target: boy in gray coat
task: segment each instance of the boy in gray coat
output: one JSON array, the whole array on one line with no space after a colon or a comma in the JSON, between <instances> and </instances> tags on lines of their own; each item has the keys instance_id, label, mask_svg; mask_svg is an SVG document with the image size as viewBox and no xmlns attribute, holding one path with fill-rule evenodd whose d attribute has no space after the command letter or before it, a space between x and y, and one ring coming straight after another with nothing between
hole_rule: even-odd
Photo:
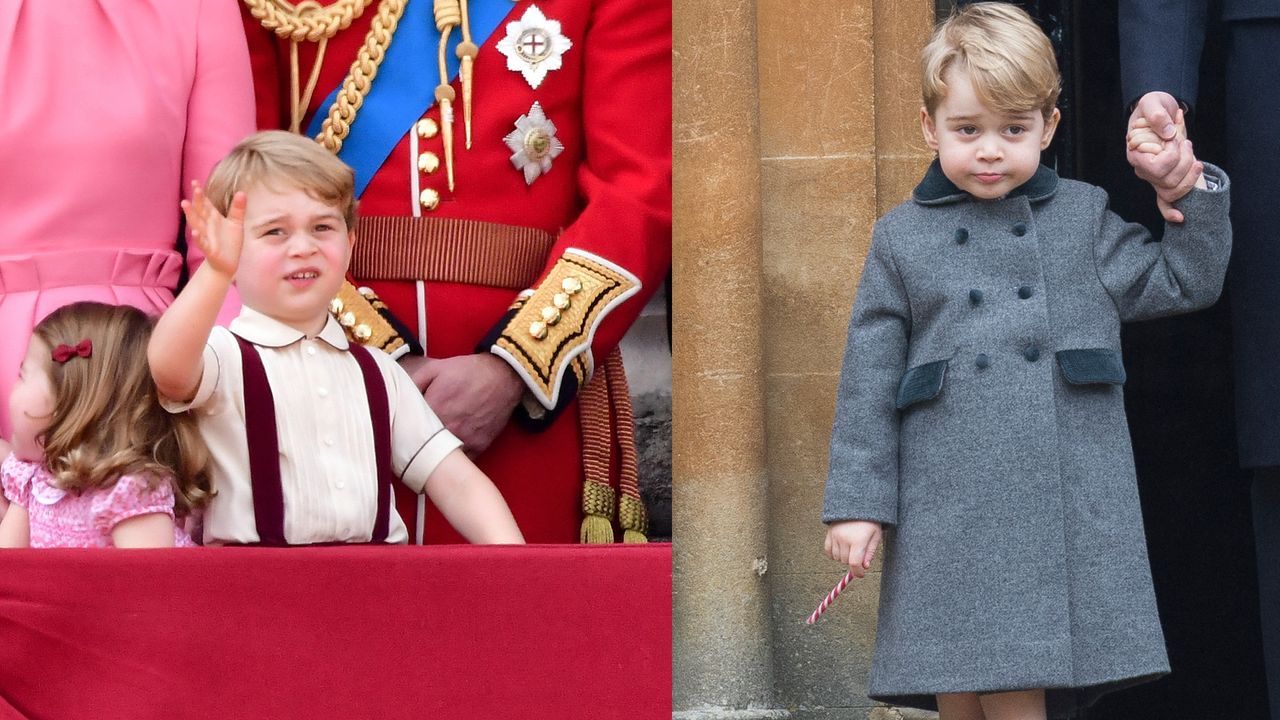
<instances>
[{"instance_id":1,"label":"boy in gray coat","mask_svg":"<svg viewBox=\"0 0 1280 720\"><path fill-rule=\"evenodd\" d=\"M1185 222L1168 225L1162 243L1110 212L1104 190L1058 176L1038 162L1061 117L1055 106L1060 84L1051 45L1026 12L1001 2L968 5L939 26L924 52L923 134L938 156L909 200L877 221L853 310L838 396L823 516L828 554L861 577L870 566L884 526L891 545L884 561L877 635L868 693L873 699L942 711L943 720L1025 720L1066 715L1119 687L1155 678L1169 670L1151 583L1123 401L1120 323L1204 309L1219 297L1230 249L1227 178L1220 169L1196 162L1189 142L1135 134L1132 143L1156 142L1151 151L1175 153L1187 171L1185 193L1177 203Z\"/></svg>"}]
</instances>

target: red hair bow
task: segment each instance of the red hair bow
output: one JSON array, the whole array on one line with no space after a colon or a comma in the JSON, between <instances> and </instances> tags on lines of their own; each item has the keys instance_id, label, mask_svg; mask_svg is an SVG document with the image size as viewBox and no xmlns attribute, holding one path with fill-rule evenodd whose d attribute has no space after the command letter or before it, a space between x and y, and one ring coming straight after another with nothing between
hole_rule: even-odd
<instances>
[{"instance_id":1,"label":"red hair bow","mask_svg":"<svg viewBox=\"0 0 1280 720\"><path fill-rule=\"evenodd\" d=\"M72 358L78 356L84 358L92 357L92 345L91 340L85 339L74 345L59 344L52 352L52 359L59 363L65 363Z\"/></svg>"}]
</instances>

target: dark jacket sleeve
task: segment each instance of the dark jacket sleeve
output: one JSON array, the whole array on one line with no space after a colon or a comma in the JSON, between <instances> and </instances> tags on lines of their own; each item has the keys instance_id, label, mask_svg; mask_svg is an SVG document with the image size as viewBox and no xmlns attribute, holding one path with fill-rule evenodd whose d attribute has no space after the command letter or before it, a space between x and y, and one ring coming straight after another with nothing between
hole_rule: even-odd
<instances>
[{"instance_id":1,"label":"dark jacket sleeve","mask_svg":"<svg viewBox=\"0 0 1280 720\"><path fill-rule=\"evenodd\" d=\"M910 327L909 302L881 222L877 223L854 303L838 390L822 521L865 520L896 525L898 505L899 414L895 406L895 391L906 365Z\"/></svg>"},{"instance_id":2,"label":"dark jacket sleeve","mask_svg":"<svg viewBox=\"0 0 1280 720\"><path fill-rule=\"evenodd\" d=\"M1125 222L1108 209L1101 210L1094 250L1094 257L1099 278L1115 302L1123 322L1151 319L1198 310L1212 305L1220 295L1230 256L1232 236L1229 214L1229 179L1220 168L1206 163L1205 176L1217 186L1212 189L1194 189L1174 205L1185 214L1186 222L1179 224L1166 224L1163 242L1151 242L1149 233L1140 225ZM1105 193L1098 188L1101 204L1105 205Z\"/></svg>"},{"instance_id":3,"label":"dark jacket sleeve","mask_svg":"<svg viewBox=\"0 0 1280 720\"><path fill-rule=\"evenodd\" d=\"M1165 91L1194 109L1197 100L1199 69L1206 29L1208 0L1121 0L1119 4L1119 23L1121 79L1123 98L1130 106L1149 91Z\"/></svg>"}]
</instances>

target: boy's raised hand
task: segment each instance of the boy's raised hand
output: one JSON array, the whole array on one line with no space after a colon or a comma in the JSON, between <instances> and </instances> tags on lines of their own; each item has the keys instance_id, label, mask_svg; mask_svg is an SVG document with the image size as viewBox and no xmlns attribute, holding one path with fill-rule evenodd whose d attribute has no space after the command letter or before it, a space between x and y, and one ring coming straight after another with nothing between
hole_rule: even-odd
<instances>
[{"instance_id":1,"label":"boy's raised hand","mask_svg":"<svg viewBox=\"0 0 1280 720\"><path fill-rule=\"evenodd\" d=\"M828 529L825 542L825 551L830 558L849 566L850 571L856 578L863 578L870 567L881 540L882 528L881 523L859 520L831 523Z\"/></svg>"},{"instance_id":2,"label":"boy's raised hand","mask_svg":"<svg viewBox=\"0 0 1280 720\"><path fill-rule=\"evenodd\" d=\"M193 241L205 256L205 261L212 269L229 278L235 277L244 236L243 224L247 197L243 191L235 193L228 211L228 215L224 217L209 201L198 181L193 181L192 200L181 200L181 207L186 217Z\"/></svg>"}]
</instances>

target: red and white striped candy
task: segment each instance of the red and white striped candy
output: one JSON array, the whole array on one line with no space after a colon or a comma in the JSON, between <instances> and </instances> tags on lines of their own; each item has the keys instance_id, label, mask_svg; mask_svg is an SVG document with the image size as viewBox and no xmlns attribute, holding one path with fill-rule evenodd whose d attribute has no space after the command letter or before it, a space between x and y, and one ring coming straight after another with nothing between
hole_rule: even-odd
<instances>
[{"instance_id":1,"label":"red and white striped candy","mask_svg":"<svg viewBox=\"0 0 1280 720\"><path fill-rule=\"evenodd\" d=\"M806 624L813 625L821 615L839 595L851 581L854 577L852 571L849 571L829 593L809 617Z\"/></svg>"}]
</instances>

